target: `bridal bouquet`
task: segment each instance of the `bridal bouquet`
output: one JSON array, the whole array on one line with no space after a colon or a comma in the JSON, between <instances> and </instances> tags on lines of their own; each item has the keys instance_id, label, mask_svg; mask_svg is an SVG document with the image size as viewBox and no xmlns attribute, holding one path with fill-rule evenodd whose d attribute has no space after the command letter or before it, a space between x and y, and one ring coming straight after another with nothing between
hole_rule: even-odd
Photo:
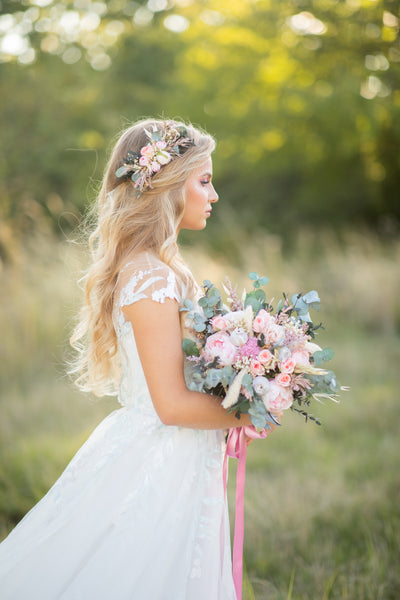
<instances>
[{"instance_id":1,"label":"bridal bouquet","mask_svg":"<svg viewBox=\"0 0 400 600\"><path fill-rule=\"evenodd\" d=\"M221 397L223 406L230 412L249 414L254 427L269 429L268 423L278 423L277 415L290 408L302 414L305 418L321 424L307 409L313 401L328 398L336 401L340 387L333 372L323 367L335 354L331 348L321 348L312 341L321 325L314 325L310 316L310 309L320 310L320 299L316 291L290 296L284 295L274 310L262 288L269 280L265 277L259 277L257 273L250 273L249 277L253 282L253 289L239 298L228 278L224 286L227 305L223 303L220 291L208 280L204 281L204 295L198 300L199 310L188 298L181 310L187 311L186 326L191 335L183 340L183 348L187 358L185 372L189 389L213 394Z\"/></svg>"}]
</instances>

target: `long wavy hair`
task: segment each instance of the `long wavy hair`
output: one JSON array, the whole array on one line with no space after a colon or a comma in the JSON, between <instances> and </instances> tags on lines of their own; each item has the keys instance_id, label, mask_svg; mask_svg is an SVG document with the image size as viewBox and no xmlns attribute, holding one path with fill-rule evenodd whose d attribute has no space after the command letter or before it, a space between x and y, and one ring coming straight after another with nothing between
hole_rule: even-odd
<instances>
[{"instance_id":1,"label":"long wavy hair","mask_svg":"<svg viewBox=\"0 0 400 600\"><path fill-rule=\"evenodd\" d=\"M148 141L145 131L155 125L162 126L162 120L144 119L133 124L122 133L111 152L97 200L89 216L92 224L89 240L92 262L84 277L84 300L77 324L70 339L71 345L77 352L77 357L69 371L76 376L75 382L83 391L91 391L98 395L115 393L119 376L117 353L117 340L112 318L113 304L119 273L128 257L148 249L171 267L190 292L194 293L194 282L191 274L180 254L177 242L177 233L185 208L185 184L192 171L201 166L214 150L215 142L211 136L190 124L175 121L176 125L185 125L189 138L195 143L182 154L160 169L152 178L152 188L138 196L131 179L118 179L115 174L129 150L137 153Z\"/></svg>"}]
</instances>

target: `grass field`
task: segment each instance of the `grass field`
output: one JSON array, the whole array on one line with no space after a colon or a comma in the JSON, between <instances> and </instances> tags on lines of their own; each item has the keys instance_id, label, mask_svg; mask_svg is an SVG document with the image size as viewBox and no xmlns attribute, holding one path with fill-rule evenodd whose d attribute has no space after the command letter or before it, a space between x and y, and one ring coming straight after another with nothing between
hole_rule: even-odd
<instances>
[{"instance_id":1,"label":"grass field","mask_svg":"<svg viewBox=\"0 0 400 600\"><path fill-rule=\"evenodd\" d=\"M316 237L305 231L287 251L279 238L263 234L246 241L233 231L236 243L247 250L239 262L218 257L187 247L185 254L199 280L206 277L219 284L228 273L232 280L247 286L246 273L252 269L270 277L266 295L277 298L282 290L290 293L318 289L322 302L321 318L327 329L320 334L320 342L337 350L332 365L342 383L351 387L339 405L328 404L315 407L313 412L322 418L323 427L303 422L301 417L289 411L284 418L282 427L265 441L255 442L249 448L246 486L244 555L246 565L245 600L398 600L400 594L400 496L399 444L400 400L398 389L400 357L400 243L385 246L368 234L345 234L340 241L329 235ZM76 282L81 262L78 248L42 238L16 257L13 265L4 265L1 274L0 321L2 334L0 372L0 539L49 488L94 426L117 405L114 399L95 400L77 393L65 376L63 363L67 339L80 294ZM231 460L229 494L233 508L235 463Z\"/></svg>"}]
</instances>

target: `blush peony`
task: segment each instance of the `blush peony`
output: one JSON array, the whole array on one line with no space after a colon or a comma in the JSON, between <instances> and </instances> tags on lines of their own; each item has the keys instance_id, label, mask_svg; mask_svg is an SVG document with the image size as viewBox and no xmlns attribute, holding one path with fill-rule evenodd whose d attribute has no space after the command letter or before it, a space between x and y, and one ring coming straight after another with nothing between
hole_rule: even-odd
<instances>
[{"instance_id":1,"label":"blush peony","mask_svg":"<svg viewBox=\"0 0 400 600\"><path fill-rule=\"evenodd\" d=\"M275 380L270 382L270 386L268 391L262 398L264 403L267 410L276 413L278 413L283 410L290 408L293 402L293 396L291 391L289 388L280 386Z\"/></svg>"},{"instance_id":2,"label":"blush peony","mask_svg":"<svg viewBox=\"0 0 400 600\"><path fill-rule=\"evenodd\" d=\"M218 332L208 337L205 346L205 350L208 356L217 357L223 366L231 365L235 360L237 349L231 342L229 338L229 335L223 332Z\"/></svg>"}]
</instances>

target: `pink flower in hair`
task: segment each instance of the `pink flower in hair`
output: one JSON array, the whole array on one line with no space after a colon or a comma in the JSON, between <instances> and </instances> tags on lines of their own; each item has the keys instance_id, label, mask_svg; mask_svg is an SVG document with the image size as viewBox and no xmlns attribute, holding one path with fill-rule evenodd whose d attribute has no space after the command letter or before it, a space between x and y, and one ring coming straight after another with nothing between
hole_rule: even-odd
<instances>
[{"instance_id":1,"label":"pink flower in hair","mask_svg":"<svg viewBox=\"0 0 400 600\"><path fill-rule=\"evenodd\" d=\"M140 151L142 156L145 156L150 159L154 152L152 145L148 144L146 146L142 147Z\"/></svg>"},{"instance_id":2,"label":"pink flower in hair","mask_svg":"<svg viewBox=\"0 0 400 600\"><path fill-rule=\"evenodd\" d=\"M152 161L151 164L151 166L153 173L158 172L160 170L161 166L157 161Z\"/></svg>"},{"instance_id":3,"label":"pink flower in hair","mask_svg":"<svg viewBox=\"0 0 400 600\"><path fill-rule=\"evenodd\" d=\"M149 164L149 160L147 156L143 155L144 156L141 156L139 160L139 164L142 166L145 166Z\"/></svg>"},{"instance_id":4,"label":"pink flower in hair","mask_svg":"<svg viewBox=\"0 0 400 600\"><path fill-rule=\"evenodd\" d=\"M163 150L165 149L167 144L166 143L164 140L160 140L156 142L156 146L159 150Z\"/></svg>"}]
</instances>

